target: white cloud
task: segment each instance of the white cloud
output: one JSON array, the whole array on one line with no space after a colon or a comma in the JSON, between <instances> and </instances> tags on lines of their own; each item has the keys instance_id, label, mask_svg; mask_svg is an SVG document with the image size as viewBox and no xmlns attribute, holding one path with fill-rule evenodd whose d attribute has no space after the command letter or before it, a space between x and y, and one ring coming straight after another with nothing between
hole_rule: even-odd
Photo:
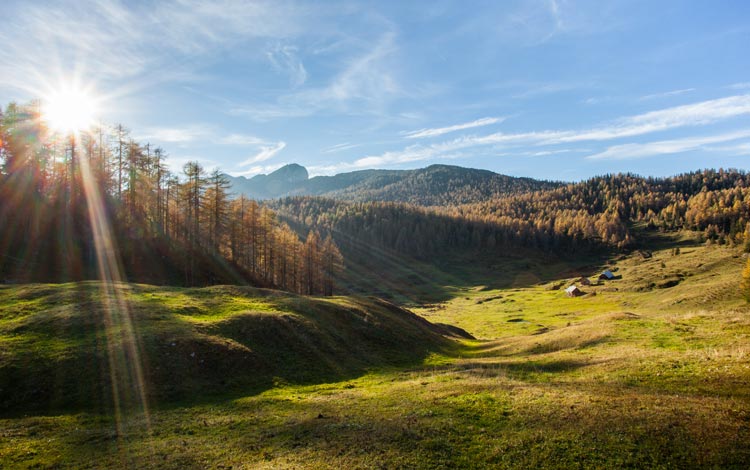
<instances>
[{"instance_id":1,"label":"white cloud","mask_svg":"<svg viewBox=\"0 0 750 470\"><path fill-rule=\"evenodd\" d=\"M419 145L414 145L400 151L396 151L386 152L378 156L369 156L358 159L354 163L354 167L359 168L379 167L387 164L398 164L429 159L435 157L439 152L438 148L432 146L426 147Z\"/></svg>"},{"instance_id":2,"label":"white cloud","mask_svg":"<svg viewBox=\"0 0 750 470\"><path fill-rule=\"evenodd\" d=\"M188 143L198 141L219 145L244 146L255 146L268 145L269 141L252 135L235 133L221 136L215 127L207 124L194 124L181 127L149 127L137 133L136 140L153 140L171 143Z\"/></svg>"},{"instance_id":3,"label":"white cloud","mask_svg":"<svg viewBox=\"0 0 750 470\"><path fill-rule=\"evenodd\" d=\"M259 152L255 155L251 157L239 164L239 166L244 166L253 165L270 159L286 147L286 143L282 141L274 144L261 147Z\"/></svg>"},{"instance_id":4,"label":"white cloud","mask_svg":"<svg viewBox=\"0 0 750 470\"><path fill-rule=\"evenodd\" d=\"M291 86L296 88L305 83L308 75L304 65L298 55L298 49L293 46L282 46L278 44L267 52L267 57L276 70L288 74Z\"/></svg>"},{"instance_id":5,"label":"white cloud","mask_svg":"<svg viewBox=\"0 0 750 470\"><path fill-rule=\"evenodd\" d=\"M527 156L538 157L554 155L565 153L569 153L575 151L574 149L559 149L555 150L534 151L524 152L523 155Z\"/></svg>"},{"instance_id":6,"label":"white cloud","mask_svg":"<svg viewBox=\"0 0 750 470\"><path fill-rule=\"evenodd\" d=\"M242 134L231 134L217 140L217 143L228 145L249 146L266 144L268 142L263 139L259 138L255 136Z\"/></svg>"},{"instance_id":7,"label":"white cloud","mask_svg":"<svg viewBox=\"0 0 750 470\"><path fill-rule=\"evenodd\" d=\"M313 104L322 100L332 99L342 101L353 99L371 100L380 101L381 96L399 92L399 87L391 72L383 61L396 51L395 32L386 32L379 38L374 47L365 54L350 62L343 72L337 76L331 85L322 90L314 91L305 95Z\"/></svg>"},{"instance_id":8,"label":"white cloud","mask_svg":"<svg viewBox=\"0 0 750 470\"><path fill-rule=\"evenodd\" d=\"M125 0L83 0L79 2L11 2L3 7L3 13L14 20L0 28L0 88L11 90L10 96L38 97L57 84L49 82L63 75L82 79L106 87L108 97L127 95L164 82L193 81L214 78L210 65L225 51L234 47L252 52L262 48L250 42L262 39L273 45L266 56L276 70L288 76L292 87L301 89L279 97L270 103L237 107L234 112L261 120L312 115L322 110L332 110L354 113L374 113L382 111L385 102L402 92L395 75L399 67L390 60L398 49L395 42L396 34L391 24L378 24L378 36L366 39L358 34L347 35L334 27L341 13L340 9L309 5L291 0L219 0L208 2L197 0L168 0L156 2L129 2ZM303 63L301 51L292 43L309 39L312 43L322 40L341 42L342 46L329 63L339 71L319 86L302 88L308 82L308 71ZM371 35L370 24L361 33Z\"/></svg>"},{"instance_id":9,"label":"white cloud","mask_svg":"<svg viewBox=\"0 0 750 470\"><path fill-rule=\"evenodd\" d=\"M619 119L606 126L581 131L541 131L513 134L497 133L479 137L474 136L463 138L467 144L472 143L478 145L513 143L525 143L545 145L586 141L602 141L635 136L678 128L705 125L725 119L742 115L750 114L750 95L737 95L724 98L668 108Z\"/></svg>"},{"instance_id":10,"label":"white cloud","mask_svg":"<svg viewBox=\"0 0 750 470\"><path fill-rule=\"evenodd\" d=\"M705 147L705 150L717 152L721 152L727 154L735 156L739 156L750 155L750 142L746 142L742 143L738 143L734 145L722 146L711 146Z\"/></svg>"},{"instance_id":11,"label":"white cloud","mask_svg":"<svg viewBox=\"0 0 750 470\"><path fill-rule=\"evenodd\" d=\"M480 136L475 135L463 136L445 142L428 145L417 144L408 146L401 150L390 151L377 155L366 156L350 163L342 163L335 166L340 169L357 169L440 158L450 158L455 156L457 152L484 146L496 146L505 147L523 145L545 146L588 141L604 141L636 136L678 128L703 125L736 116L750 114L750 95L738 95L724 98L664 109L619 119L606 126L576 131L549 130L507 134L501 132ZM651 148L664 153L669 149L675 149L690 145L704 145L709 143L725 141L732 134L721 137L722 140L702 140L700 144L693 142L665 141ZM617 149L618 155L625 155L651 151L634 147L640 144L627 144ZM615 155L615 150L610 154L598 154L590 158L608 158Z\"/></svg>"},{"instance_id":12,"label":"white cloud","mask_svg":"<svg viewBox=\"0 0 750 470\"><path fill-rule=\"evenodd\" d=\"M654 132L684 127L703 125L742 115L750 114L750 95L738 95L668 108L620 119L607 126L583 131L571 131L557 132L555 136L551 136L547 139L542 139L540 143L553 143L587 141L597 141L636 136Z\"/></svg>"},{"instance_id":13,"label":"white cloud","mask_svg":"<svg viewBox=\"0 0 750 470\"><path fill-rule=\"evenodd\" d=\"M186 127L176 127L172 128L164 127L154 127L146 129L137 135L137 140L154 140L171 143L185 143L208 137L212 134L205 126L188 126Z\"/></svg>"},{"instance_id":14,"label":"white cloud","mask_svg":"<svg viewBox=\"0 0 750 470\"><path fill-rule=\"evenodd\" d=\"M524 99L570 91L591 86L591 84L575 83L547 83L533 86L521 92L513 94L511 98L520 99Z\"/></svg>"},{"instance_id":15,"label":"white cloud","mask_svg":"<svg viewBox=\"0 0 750 470\"><path fill-rule=\"evenodd\" d=\"M619 160L649 157L659 155L680 153L702 149L709 144L727 142L740 139L745 138L750 136L750 131L735 132L718 135L667 140L645 143L631 143L609 147L604 151L587 157L588 159L601 160L607 159L612 160Z\"/></svg>"},{"instance_id":16,"label":"white cloud","mask_svg":"<svg viewBox=\"0 0 750 470\"><path fill-rule=\"evenodd\" d=\"M742 82L738 83L735 83L728 86L727 88L731 89L738 90L750 89L750 82Z\"/></svg>"},{"instance_id":17,"label":"white cloud","mask_svg":"<svg viewBox=\"0 0 750 470\"><path fill-rule=\"evenodd\" d=\"M439 128L422 129L415 131L404 132L401 134L408 138L414 139L417 138L433 137L456 131L473 128L490 125L504 121L505 117L486 117L466 123Z\"/></svg>"},{"instance_id":18,"label":"white cloud","mask_svg":"<svg viewBox=\"0 0 750 470\"><path fill-rule=\"evenodd\" d=\"M396 34L390 31L382 34L375 42L373 46L351 59L345 62L343 68L326 86L307 89L280 96L275 104L252 105L238 106L231 110L231 114L247 116L260 121L282 118L303 117L312 115L322 110L334 110L345 113L367 114L380 113L385 105L390 99L403 93L394 74L395 67L388 61L398 50L395 40Z\"/></svg>"},{"instance_id":19,"label":"white cloud","mask_svg":"<svg viewBox=\"0 0 750 470\"><path fill-rule=\"evenodd\" d=\"M684 89L679 89L665 92L646 95L639 98L639 101L645 101L662 98L681 95L692 92L696 90L695 88L688 88Z\"/></svg>"},{"instance_id":20,"label":"white cloud","mask_svg":"<svg viewBox=\"0 0 750 470\"><path fill-rule=\"evenodd\" d=\"M583 100L582 103L588 105L596 105L601 103L606 102L611 100L611 97L590 97Z\"/></svg>"},{"instance_id":21,"label":"white cloud","mask_svg":"<svg viewBox=\"0 0 750 470\"><path fill-rule=\"evenodd\" d=\"M345 143L337 144L320 150L323 153L334 153L354 148L361 146L363 144L352 144L348 142Z\"/></svg>"},{"instance_id":22,"label":"white cloud","mask_svg":"<svg viewBox=\"0 0 750 470\"><path fill-rule=\"evenodd\" d=\"M49 78L69 74L95 82L117 81L127 92L139 87L138 83L148 84L193 76L191 70L200 57L219 48L229 47L241 40L256 38L286 38L299 33L309 12L302 6L283 1L260 0L250 3L240 0L218 0L214 2L195 0L178 0L138 3L121 0L85 0L78 2L20 2L3 6L5 16L15 19L0 28L0 85L10 86L38 97L50 85ZM109 83L110 90L117 88ZM189 55L190 61L182 60Z\"/></svg>"},{"instance_id":23,"label":"white cloud","mask_svg":"<svg viewBox=\"0 0 750 470\"><path fill-rule=\"evenodd\" d=\"M253 176L261 174L267 174L272 172L286 165L286 163L277 163L279 164L265 165L256 165L249 168L243 171L239 172L229 172L234 176L242 176L246 177Z\"/></svg>"}]
</instances>

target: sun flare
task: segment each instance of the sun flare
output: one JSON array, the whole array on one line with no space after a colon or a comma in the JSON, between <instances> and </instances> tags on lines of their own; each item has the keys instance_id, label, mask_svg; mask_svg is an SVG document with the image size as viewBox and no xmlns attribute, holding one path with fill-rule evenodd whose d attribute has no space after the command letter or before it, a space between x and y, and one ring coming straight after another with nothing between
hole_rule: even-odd
<instances>
[{"instance_id":1,"label":"sun flare","mask_svg":"<svg viewBox=\"0 0 750 470\"><path fill-rule=\"evenodd\" d=\"M67 133L73 133L88 129L94 124L97 111L96 101L90 92L79 88L67 87L52 92L44 99L43 114L44 118L52 130Z\"/></svg>"}]
</instances>

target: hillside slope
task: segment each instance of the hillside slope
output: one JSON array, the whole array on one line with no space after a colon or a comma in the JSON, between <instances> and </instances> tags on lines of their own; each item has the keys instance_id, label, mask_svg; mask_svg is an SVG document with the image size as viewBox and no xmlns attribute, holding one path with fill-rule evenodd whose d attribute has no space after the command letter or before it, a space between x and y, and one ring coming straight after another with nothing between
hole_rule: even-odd
<instances>
[{"instance_id":1,"label":"hillside slope","mask_svg":"<svg viewBox=\"0 0 750 470\"><path fill-rule=\"evenodd\" d=\"M244 194L249 198L268 199L286 196L323 196L353 201L392 201L405 202L425 206L466 204L481 201L494 196L560 187L559 183L540 181L529 178L516 178L488 171L447 165L436 165L414 170L365 170L343 173L332 176L318 176L308 179L306 168L291 163L268 175L259 175L249 178L229 176L234 192Z\"/></svg>"},{"instance_id":2,"label":"hillside slope","mask_svg":"<svg viewBox=\"0 0 750 470\"><path fill-rule=\"evenodd\" d=\"M368 368L411 363L423 359L428 353L450 347L451 341L442 336L445 330L385 301L366 298L313 299L271 290L223 286L189 289L120 284L108 291L98 281L57 285L0 286L0 389L0 411L49 410L64 407L106 411L112 406L111 377L130 383L118 385L121 401L142 391L137 389L139 379L150 402L197 399L238 390L246 393L271 387L274 383L311 383L340 379L359 374ZM142 365L141 373L132 367L137 362Z\"/></svg>"}]
</instances>

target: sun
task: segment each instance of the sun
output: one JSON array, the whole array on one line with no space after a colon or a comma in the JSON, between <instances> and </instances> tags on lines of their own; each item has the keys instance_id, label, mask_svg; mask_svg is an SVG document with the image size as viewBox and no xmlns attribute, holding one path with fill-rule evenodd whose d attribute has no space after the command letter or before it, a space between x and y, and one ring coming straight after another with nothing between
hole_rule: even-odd
<instances>
[{"instance_id":1,"label":"sun","mask_svg":"<svg viewBox=\"0 0 750 470\"><path fill-rule=\"evenodd\" d=\"M75 133L86 130L94 125L97 112L97 101L89 91L75 87L61 87L60 89L50 92L43 101L42 114L51 130L67 133Z\"/></svg>"}]
</instances>

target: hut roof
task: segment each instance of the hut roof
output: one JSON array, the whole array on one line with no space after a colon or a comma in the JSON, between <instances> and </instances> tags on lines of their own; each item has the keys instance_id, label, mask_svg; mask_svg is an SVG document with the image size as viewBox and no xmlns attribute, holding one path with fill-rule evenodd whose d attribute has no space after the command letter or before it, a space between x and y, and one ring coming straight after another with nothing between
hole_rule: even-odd
<instances>
[{"instance_id":1,"label":"hut roof","mask_svg":"<svg viewBox=\"0 0 750 470\"><path fill-rule=\"evenodd\" d=\"M579 295L583 292L575 285L572 285L565 289L566 294L569 296L574 296Z\"/></svg>"}]
</instances>

